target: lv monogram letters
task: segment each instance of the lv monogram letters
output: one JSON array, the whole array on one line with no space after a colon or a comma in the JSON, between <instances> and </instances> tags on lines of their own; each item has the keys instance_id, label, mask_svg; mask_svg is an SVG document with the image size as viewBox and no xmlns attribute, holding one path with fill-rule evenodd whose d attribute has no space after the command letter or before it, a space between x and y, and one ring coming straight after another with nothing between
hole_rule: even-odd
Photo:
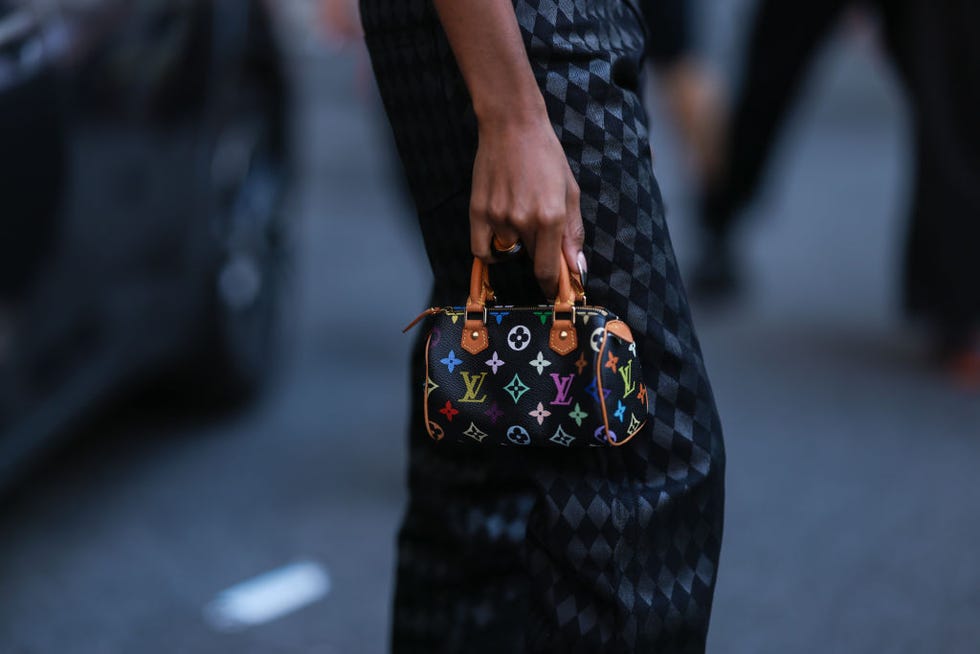
<instances>
[{"instance_id":1,"label":"lv monogram letters","mask_svg":"<svg viewBox=\"0 0 980 654\"><path fill-rule=\"evenodd\" d=\"M554 400L549 403L553 405L567 406L571 404L572 398L569 392L574 378L573 374L562 376L556 373L551 373L550 375L556 387L556 396Z\"/></svg>"},{"instance_id":2,"label":"lv monogram letters","mask_svg":"<svg viewBox=\"0 0 980 654\"><path fill-rule=\"evenodd\" d=\"M624 384L624 392L623 397L625 398L631 395L636 390L636 384L633 380L632 371L634 360L630 360L628 364L619 368L619 373L623 380Z\"/></svg>"},{"instance_id":3,"label":"lv monogram letters","mask_svg":"<svg viewBox=\"0 0 980 654\"><path fill-rule=\"evenodd\" d=\"M475 374L467 372L461 372L466 386L466 394L458 401L465 403L483 403L486 399L486 394L477 397L482 387L487 374L486 372Z\"/></svg>"}]
</instances>

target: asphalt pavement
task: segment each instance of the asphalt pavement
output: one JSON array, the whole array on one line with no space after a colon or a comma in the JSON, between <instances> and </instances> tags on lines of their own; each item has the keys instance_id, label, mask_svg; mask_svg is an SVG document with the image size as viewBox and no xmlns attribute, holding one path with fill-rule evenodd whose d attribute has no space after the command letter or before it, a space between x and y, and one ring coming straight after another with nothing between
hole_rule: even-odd
<instances>
[{"instance_id":1,"label":"asphalt pavement","mask_svg":"<svg viewBox=\"0 0 980 654\"><path fill-rule=\"evenodd\" d=\"M296 140L302 147L302 177L295 202L295 262L279 375L261 403L233 416L180 417L145 402L129 403L80 428L72 443L33 473L0 503L0 651L15 653L381 653L386 648L395 534L403 502L408 339L399 330L424 305L429 273L402 194L391 176L396 169L361 54L309 51L295 60L299 91ZM894 80L866 46L847 45L824 55L743 241L752 285L740 304L719 309L695 308L695 317L726 432L729 462L726 532L709 649L716 653L971 654L980 648L980 561L974 543L980 535L980 491L975 472L980 456L980 396L957 390L932 368L916 333L902 323L898 309L898 278L908 179L907 116ZM235 628L215 622L209 610L225 590L298 561L311 563L328 581L304 608ZM666 119L654 105L652 138L680 261L690 261L691 219L683 165Z\"/></svg>"}]
</instances>

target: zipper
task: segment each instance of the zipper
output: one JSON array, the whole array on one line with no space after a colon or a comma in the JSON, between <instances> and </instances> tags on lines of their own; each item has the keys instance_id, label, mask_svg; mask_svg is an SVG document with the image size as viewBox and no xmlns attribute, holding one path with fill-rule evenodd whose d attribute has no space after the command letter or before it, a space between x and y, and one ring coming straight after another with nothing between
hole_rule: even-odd
<instances>
[{"instance_id":1,"label":"zipper","mask_svg":"<svg viewBox=\"0 0 980 654\"><path fill-rule=\"evenodd\" d=\"M465 307L455 307L447 306L445 307L432 307L425 310L421 313L402 330L402 333L406 333L427 317L438 314L461 313L465 313ZM527 311L536 310L553 309L553 305L515 306L506 306L502 305L494 308L488 308L489 313L498 310L508 310ZM584 310L592 311L606 317L613 315L603 307L584 305L579 307L577 306L575 311Z\"/></svg>"}]
</instances>

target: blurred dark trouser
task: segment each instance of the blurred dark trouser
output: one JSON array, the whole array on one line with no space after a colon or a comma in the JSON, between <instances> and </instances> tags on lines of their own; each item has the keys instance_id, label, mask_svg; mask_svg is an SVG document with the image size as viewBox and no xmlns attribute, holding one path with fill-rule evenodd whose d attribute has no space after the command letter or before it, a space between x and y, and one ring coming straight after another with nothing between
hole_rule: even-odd
<instances>
[{"instance_id":1,"label":"blurred dark trouser","mask_svg":"<svg viewBox=\"0 0 980 654\"><path fill-rule=\"evenodd\" d=\"M671 64L689 53L692 42L692 32L690 0L639 0L639 5L646 20L648 32L647 47L647 56L657 67Z\"/></svg>"},{"instance_id":2,"label":"blurred dark trouser","mask_svg":"<svg viewBox=\"0 0 980 654\"><path fill-rule=\"evenodd\" d=\"M728 237L740 212L752 199L780 130L804 80L814 53L836 23L848 0L801 0L794 2L783 0L761 0L756 10L747 47L741 81L728 131L727 151L722 177L707 189L702 200L702 219L704 227L713 235L723 238Z\"/></svg>"},{"instance_id":3,"label":"blurred dark trouser","mask_svg":"<svg viewBox=\"0 0 980 654\"><path fill-rule=\"evenodd\" d=\"M915 315L931 321L944 331L951 349L967 345L954 340L968 338L980 321L980 37L980 4L974 0L899 0L886 5L885 19L890 48L910 98L915 142L915 182L906 255L905 284L906 308Z\"/></svg>"},{"instance_id":4,"label":"blurred dark trouser","mask_svg":"<svg viewBox=\"0 0 980 654\"><path fill-rule=\"evenodd\" d=\"M890 50L907 89L912 108L915 137L915 187L906 256L905 285L906 305L910 312L933 323L954 348L963 345L980 318L980 257L975 254L980 238L980 80L980 42L974 33L980 22L980 5L973 0L880 0L874 3L882 13ZM812 0L790 3L777 0L761 0L753 26L746 57L744 75L730 123L724 175L706 190L702 199L702 223L712 238L727 240L739 216L756 191L773 146L815 52L850 2L843 0Z\"/></svg>"},{"instance_id":5,"label":"blurred dark trouser","mask_svg":"<svg viewBox=\"0 0 980 654\"><path fill-rule=\"evenodd\" d=\"M0 203L0 299L0 303L21 301L39 274L44 259L53 246L56 236L65 161L62 121L55 92L55 79L44 74L21 82L17 86L0 89Z\"/></svg>"}]
</instances>

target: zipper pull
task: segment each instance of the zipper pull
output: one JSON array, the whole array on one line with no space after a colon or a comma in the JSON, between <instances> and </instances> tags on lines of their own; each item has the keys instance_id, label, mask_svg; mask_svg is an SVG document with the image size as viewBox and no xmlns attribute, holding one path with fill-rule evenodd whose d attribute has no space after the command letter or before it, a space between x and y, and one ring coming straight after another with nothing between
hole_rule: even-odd
<instances>
[{"instance_id":1,"label":"zipper pull","mask_svg":"<svg viewBox=\"0 0 980 654\"><path fill-rule=\"evenodd\" d=\"M403 329L401 333L406 333L426 317L446 311L442 308L433 307L427 309L420 314Z\"/></svg>"}]
</instances>

